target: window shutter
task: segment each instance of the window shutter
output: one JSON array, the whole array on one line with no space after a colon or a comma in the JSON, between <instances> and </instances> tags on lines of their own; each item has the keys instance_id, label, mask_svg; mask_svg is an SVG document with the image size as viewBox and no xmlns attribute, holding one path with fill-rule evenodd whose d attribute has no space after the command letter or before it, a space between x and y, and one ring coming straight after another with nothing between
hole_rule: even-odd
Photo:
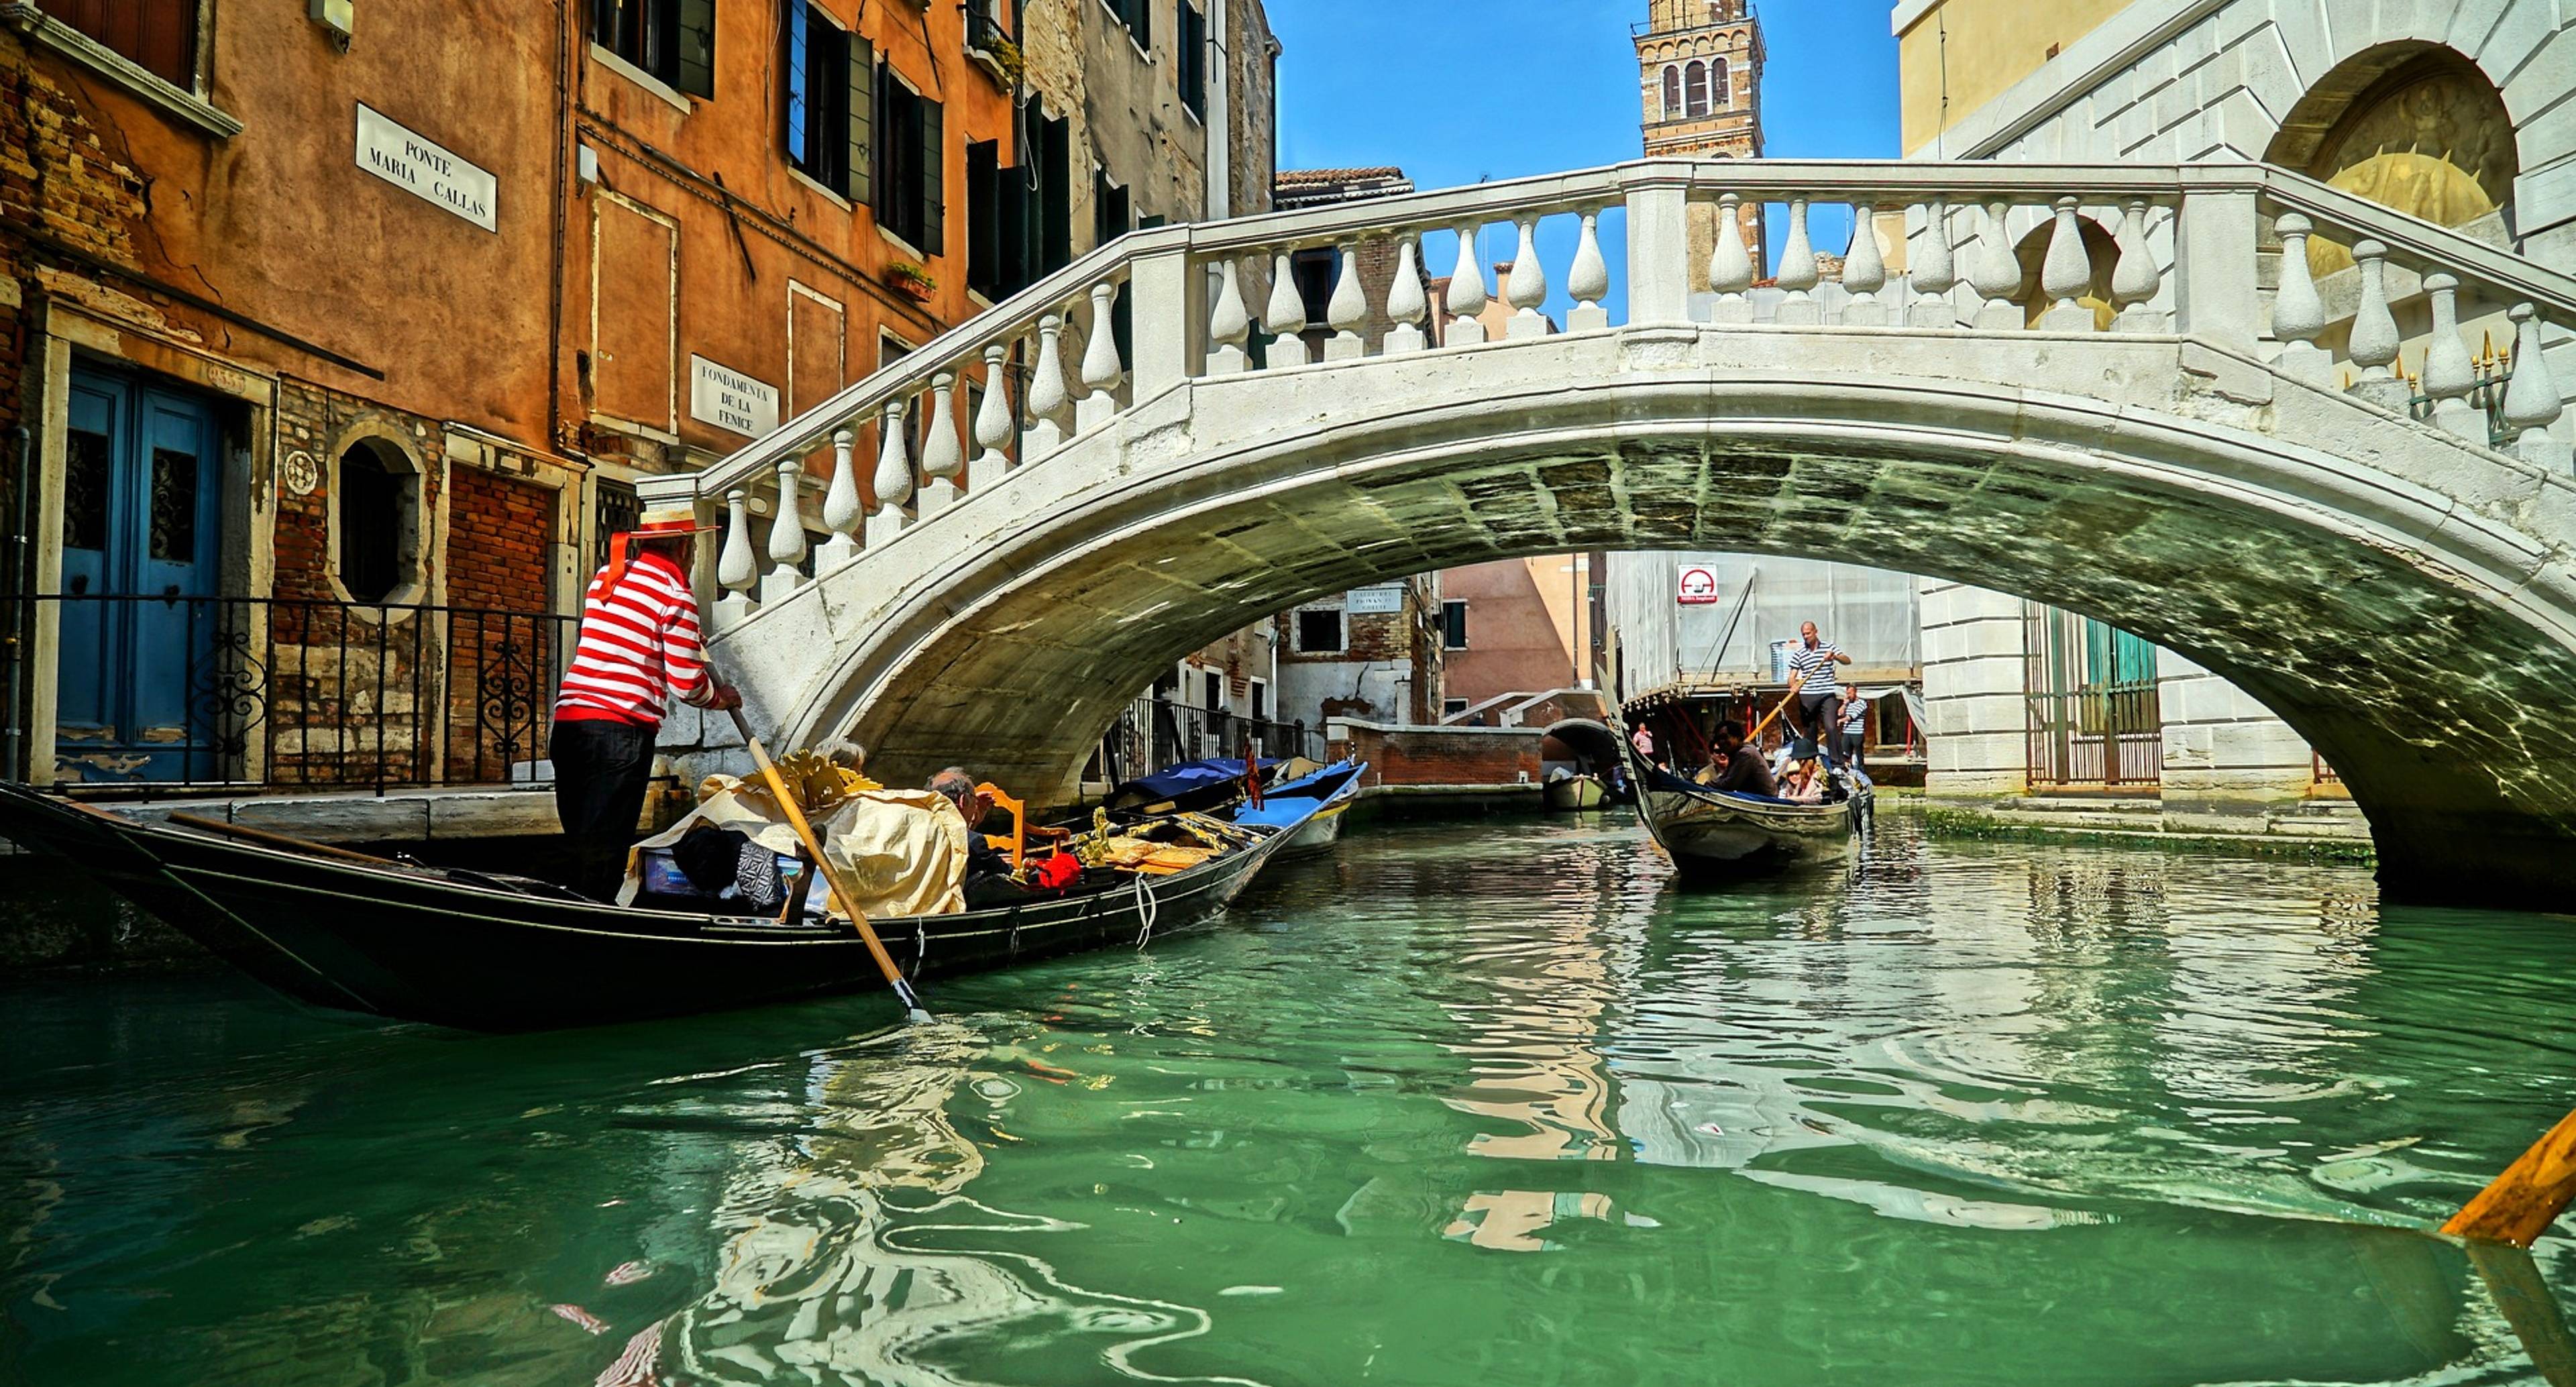
<instances>
[{"instance_id":1,"label":"window shutter","mask_svg":"<svg viewBox=\"0 0 2576 1387\"><path fill-rule=\"evenodd\" d=\"M850 49L848 113L848 198L855 204L872 206L871 130L875 116L875 57L871 43L853 32L849 40Z\"/></svg>"},{"instance_id":2,"label":"window shutter","mask_svg":"<svg viewBox=\"0 0 2576 1387\"><path fill-rule=\"evenodd\" d=\"M1152 45L1152 0L1129 0L1132 29L1138 45L1150 53Z\"/></svg>"},{"instance_id":3,"label":"window shutter","mask_svg":"<svg viewBox=\"0 0 2576 1387\"><path fill-rule=\"evenodd\" d=\"M998 273L996 291L991 294L997 301L1033 283L1035 203L1019 169L1004 170L997 186L997 216L999 223Z\"/></svg>"},{"instance_id":4,"label":"window shutter","mask_svg":"<svg viewBox=\"0 0 2576 1387\"><path fill-rule=\"evenodd\" d=\"M944 168L943 145L944 124L942 103L924 98L920 99L922 144L920 180L922 203L923 254L934 257L945 254L944 227Z\"/></svg>"},{"instance_id":5,"label":"window shutter","mask_svg":"<svg viewBox=\"0 0 2576 1387\"><path fill-rule=\"evenodd\" d=\"M1001 261L1002 231L999 200L998 142L986 141L967 144L965 175L967 286L998 301L1004 276Z\"/></svg>"},{"instance_id":6,"label":"window shutter","mask_svg":"<svg viewBox=\"0 0 2576 1387\"><path fill-rule=\"evenodd\" d=\"M712 99L714 85L715 27L715 0L679 0L676 86L685 93Z\"/></svg>"}]
</instances>

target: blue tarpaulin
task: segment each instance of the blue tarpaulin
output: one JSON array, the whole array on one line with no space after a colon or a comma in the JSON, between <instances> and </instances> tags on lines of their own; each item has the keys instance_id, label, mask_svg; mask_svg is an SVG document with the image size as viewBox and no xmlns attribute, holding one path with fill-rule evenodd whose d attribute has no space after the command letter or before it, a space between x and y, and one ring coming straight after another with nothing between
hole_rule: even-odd
<instances>
[{"instance_id":1,"label":"blue tarpaulin","mask_svg":"<svg viewBox=\"0 0 2576 1387\"><path fill-rule=\"evenodd\" d=\"M1216 758L1181 763L1154 774L1123 783L1114 792L1113 799L1133 803L1150 803L1171 799L1229 781L1241 782L1246 773L1246 762L1239 758ZM1260 761L1261 767L1266 770L1281 764L1277 758Z\"/></svg>"}]
</instances>

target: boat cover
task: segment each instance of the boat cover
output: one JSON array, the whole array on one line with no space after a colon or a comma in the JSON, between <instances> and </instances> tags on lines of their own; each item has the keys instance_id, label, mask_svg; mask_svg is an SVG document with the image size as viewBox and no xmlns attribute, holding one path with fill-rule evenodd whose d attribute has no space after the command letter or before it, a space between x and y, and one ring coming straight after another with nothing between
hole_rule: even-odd
<instances>
[{"instance_id":1,"label":"boat cover","mask_svg":"<svg viewBox=\"0 0 2576 1387\"><path fill-rule=\"evenodd\" d=\"M1139 803L1152 803L1171 799L1225 782L1242 780L1247 769L1242 758L1215 758L1179 763L1160 772L1122 783L1113 793L1113 799ZM1275 758L1261 760L1261 768L1267 770L1281 763Z\"/></svg>"},{"instance_id":2,"label":"boat cover","mask_svg":"<svg viewBox=\"0 0 2576 1387\"><path fill-rule=\"evenodd\" d=\"M1354 790L1362 765L1343 760L1307 775L1265 789L1263 804L1257 808L1247 803L1238 806L1231 817L1238 824L1291 827Z\"/></svg>"},{"instance_id":3,"label":"boat cover","mask_svg":"<svg viewBox=\"0 0 2576 1387\"><path fill-rule=\"evenodd\" d=\"M958 913L965 910L966 824L946 795L926 790L879 789L859 792L843 802L809 815L810 825L858 895L857 907L871 918ZM630 854L627 880L617 903L630 904L641 889L641 861L648 851L669 848L701 821L740 832L784 857L797 853L801 841L765 791L725 776L710 776L697 808L666 830L638 844Z\"/></svg>"}]
</instances>

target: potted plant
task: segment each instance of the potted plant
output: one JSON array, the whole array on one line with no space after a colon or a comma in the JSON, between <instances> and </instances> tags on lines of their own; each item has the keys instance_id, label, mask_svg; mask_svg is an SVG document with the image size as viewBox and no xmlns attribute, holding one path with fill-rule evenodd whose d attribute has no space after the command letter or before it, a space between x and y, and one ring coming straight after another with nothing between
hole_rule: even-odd
<instances>
[{"instance_id":1,"label":"potted plant","mask_svg":"<svg viewBox=\"0 0 2576 1387\"><path fill-rule=\"evenodd\" d=\"M885 278L897 291L918 302L927 303L937 288L936 280L923 266L907 261L896 261L885 269Z\"/></svg>"}]
</instances>

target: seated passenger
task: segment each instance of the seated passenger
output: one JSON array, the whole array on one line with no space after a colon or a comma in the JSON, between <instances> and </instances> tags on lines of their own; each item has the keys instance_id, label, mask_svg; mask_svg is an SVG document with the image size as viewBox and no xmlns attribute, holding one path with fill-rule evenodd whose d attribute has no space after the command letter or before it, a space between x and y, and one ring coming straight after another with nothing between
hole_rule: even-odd
<instances>
[{"instance_id":1,"label":"seated passenger","mask_svg":"<svg viewBox=\"0 0 2576 1387\"><path fill-rule=\"evenodd\" d=\"M1014 876L1015 869L1005 854L990 844L979 828L991 807L989 801L977 790L974 778L961 767L948 767L931 777L925 788L942 794L956 805L967 826L968 854L967 885L971 896L975 882L985 879Z\"/></svg>"},{"instance_id":2,"label":"seated passenger","mask_svg":"<svg viewBox=\"0 0 2576 1387\"><path fill-rule=\"evenodd\" d=\"M1736 793L1769 796L1776 793L1773 777L1757 751L1746 743L1742 724L1730 720L1720 724L1716 730L1716 749L1725 756L1725 764L1714 783L1717 789Z\"/></svg>"},{"instance_id":3,"label":"seated passenger","mask_svg":"<svg viewBox=\"0 0 2576 1387\"><path fill-rule=\"evenodd\" d=\"M1776 791L1778 797L1795 803L1810 804L1823 803L1825 793L1825 783L1816 760L1799 761L1791 770L1787 779Z\"/></svg>"}]
</instances>

